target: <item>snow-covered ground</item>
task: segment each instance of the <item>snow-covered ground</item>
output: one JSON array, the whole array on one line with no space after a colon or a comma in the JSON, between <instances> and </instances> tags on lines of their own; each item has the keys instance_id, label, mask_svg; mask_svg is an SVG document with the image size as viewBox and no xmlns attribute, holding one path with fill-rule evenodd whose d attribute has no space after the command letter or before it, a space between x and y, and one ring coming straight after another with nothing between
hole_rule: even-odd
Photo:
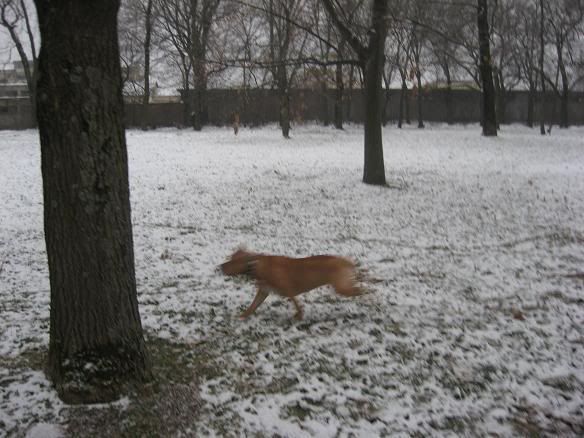
<instances>
[{"instance_id":1,"label":"snow-covered ground","mask_svg":"<svg viewBox=\"0 0 584 438\"><path fill-rule=\"evenodd\" d=\"M498 138L482 138L478 126L432 126L424 130L388 128L384 130L387 189L362 184L362 128L352 126L342 132L315 126L298 127L287 142L274 127L243 131L236 137L229 129L137 131L127 132L139 299L143 324L149 336L192 345L194 357L205 357L205 372L195 372L202 402L183 435L257 434L296 437L308 436L485 435L505 436L529 434L576 436L584 433L584 129L554 130L550 137L519 126L504 127ZM69 411L58 399L39 367L24 359L48 346L49 285L43 238L42 189L37 132L0 132L0 435L57 436L65 432ZM255 251L300 256L329 253L356 259L378 281L369 285L370 294L346 300L323 288L302 296L305 321L294 321L291 304L273 296L248 321L235 317L253 300L253 285L242 280L225 279L214 270L240 243ZM126 410L130 399L112 408Z\"/></svg>"}]
</instances>

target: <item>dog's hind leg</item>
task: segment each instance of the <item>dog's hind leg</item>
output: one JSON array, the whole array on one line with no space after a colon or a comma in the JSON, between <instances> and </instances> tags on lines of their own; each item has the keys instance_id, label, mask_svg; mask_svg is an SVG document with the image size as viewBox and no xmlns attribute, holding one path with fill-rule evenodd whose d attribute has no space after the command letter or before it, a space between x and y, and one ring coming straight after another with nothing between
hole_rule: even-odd
<instances>
[{"instance_id":1,"label":"dog's hind leg","mask_svg":"<svg viewBox=\"0 0 584 438\"><path fill-rule=\"evenodd\" d=\"M241 314L240 318L246 318L253 314L257 308L258 307L263 303L269 294L269 293L264 291L261 287L258 287L257 292L253 301L247 310Z\"/></svg>"}]
</instances>

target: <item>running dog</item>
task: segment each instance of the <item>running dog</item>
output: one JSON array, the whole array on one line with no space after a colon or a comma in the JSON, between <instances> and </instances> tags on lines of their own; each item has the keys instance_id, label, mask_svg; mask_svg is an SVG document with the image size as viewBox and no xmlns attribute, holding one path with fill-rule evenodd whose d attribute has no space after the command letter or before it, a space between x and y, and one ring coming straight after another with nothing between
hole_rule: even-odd
<instances>
[{"instance_id":1,"label":"running dog","mask_svg":"<svg viewBox=\"0 0 584 438\"><path fill-rule=\"evenodd\" d=\"M303 311L296 297L300 294L328 284L333 287L337 294L348 297L360 295L362 291L357 285L357 274L355 266L352 262L342 257L326 255L320 255L303 258L292 258L283 256L267 255L249 252L243 249L239 249L230 256L228 261L220 265L221 271L227 276L242 275L247 275L255 279L257 291L254 300L241 316L243 318L249 317L264 301L271 291L283 297L290 299L296 310L295 318L300 321L303 317Z\"/></svg>"}]
</instances>

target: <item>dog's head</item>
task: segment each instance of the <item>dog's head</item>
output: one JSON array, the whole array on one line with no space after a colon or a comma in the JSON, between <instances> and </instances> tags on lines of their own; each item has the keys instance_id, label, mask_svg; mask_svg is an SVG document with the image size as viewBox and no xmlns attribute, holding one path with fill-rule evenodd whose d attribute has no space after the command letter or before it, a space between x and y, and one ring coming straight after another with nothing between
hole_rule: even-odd
<instances>
[{"instance_id":1,"label":"dog's head","mask_svg":"<svg viewBox=\"0 0 584 438\"><path fill-rule=\"evenodd\" d=\"M256 254L249 252L242 248L239 248L230 256L228 261L220 265L220 268L223 274L232 276L237 275L248 274L250 271L250 265L255 258Z\"/></svg>"}]
</instances>

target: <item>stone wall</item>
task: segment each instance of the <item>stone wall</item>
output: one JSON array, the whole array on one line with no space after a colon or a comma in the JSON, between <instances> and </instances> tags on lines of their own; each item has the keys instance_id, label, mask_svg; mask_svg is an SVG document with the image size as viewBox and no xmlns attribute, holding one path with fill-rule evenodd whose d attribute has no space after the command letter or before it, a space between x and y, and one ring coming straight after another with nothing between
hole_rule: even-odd
<instances>
[{"instance_id":1,"label":"stone wall","mask_svg":"<svg viewBox=\"0 0 584 438\"><path fill-rule=\"evenodd\" d=\"M229 89L230 90L209 90L207 95L209 124L214 125L227 125L232 123L234 113L239 112L241 125L254 126L277 122L279 117L279 99L276 90L251 90L245 91ZM449 106L445 90L422 91L424 121L435 122L447 122L450 106L451 121L455 123L477 123L480 119L480 92L472 90L453 90L451 104ZM163 127L188 126L190 122L184 103L162 103L145 106L128 102L125 106L126 127ZM293 90L290 97L292 121L299 123L307 121L331 122L333 115L333 97L335 91ZM28 99L1 98L0 103L0 129L23 129L35 127ZM527 108L528 94L524 91L513 91L506 94L505 116L501 123L525 123L527 119ZM345 122L363 122L363 95L361 90L346 91L344 102ZM569 106L569 122L573 125L584 125L584 93L580 92L571 94ZM559 99L553 94L548 94L545 99L546 125L552 120L557 124L560 107ZM397 120L399 111L400 90L390 90L386 114L389 121ZM409 110L411 122L415 122L417 118L417 90L409 92Z\"/></svg>"}]
</instances>

